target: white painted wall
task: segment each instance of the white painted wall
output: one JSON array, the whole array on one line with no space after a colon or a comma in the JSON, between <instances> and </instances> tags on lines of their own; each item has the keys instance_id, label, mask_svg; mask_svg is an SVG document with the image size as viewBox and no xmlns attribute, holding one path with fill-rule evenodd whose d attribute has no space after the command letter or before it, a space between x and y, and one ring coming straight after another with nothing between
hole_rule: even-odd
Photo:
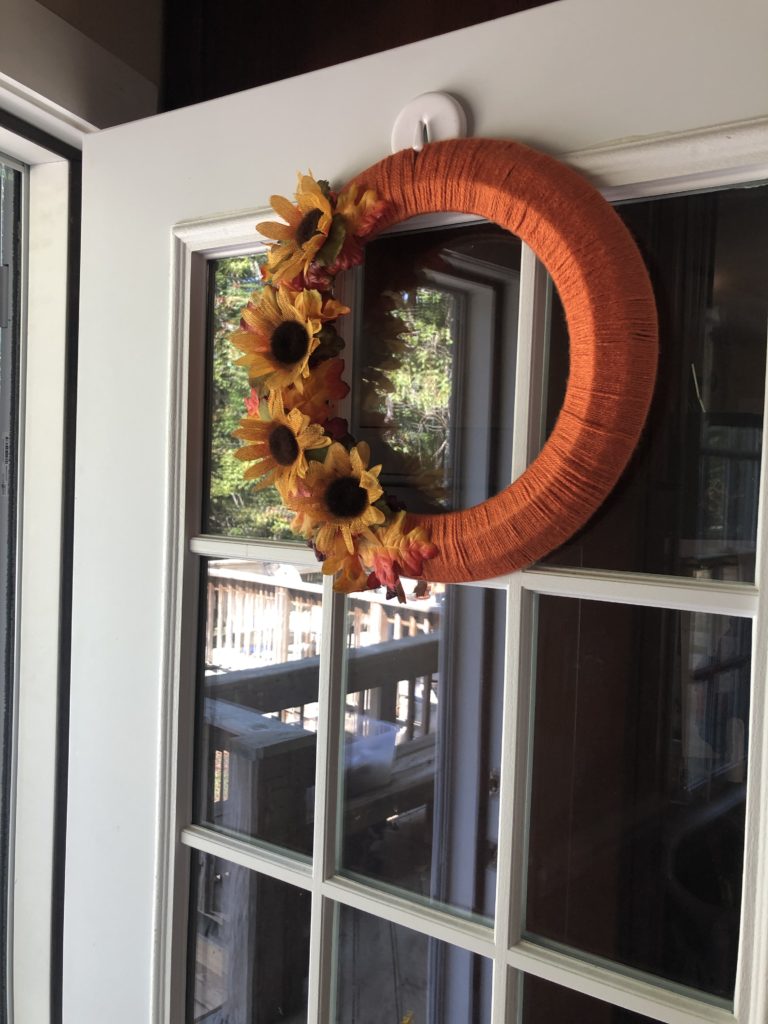
<instances>
[{"instance_id":1,"label":"white painted wall","mask_svg":"<svg viewBox=\"0 0 768 1024\"><path fill-rule=\"evenodd\" d=\"M157 925L155 897L162 730L165 592L171 385L172 224L189 218L264 206L271 191L290 192L299 168L341 182L387 153L392 122L404 103L421 92L446 89L465 100L471 110L473 134L517 138L554 152L574 151L626 137L657 135L764 116L768 99L768 4L757 0L638 0L563 0L557 3L364 59L90 136L84 146L84 216L79 399L70 783L65 948L64 1024L142 1024L152 1019L153 939Z\"/></svg>"}]
</instances>

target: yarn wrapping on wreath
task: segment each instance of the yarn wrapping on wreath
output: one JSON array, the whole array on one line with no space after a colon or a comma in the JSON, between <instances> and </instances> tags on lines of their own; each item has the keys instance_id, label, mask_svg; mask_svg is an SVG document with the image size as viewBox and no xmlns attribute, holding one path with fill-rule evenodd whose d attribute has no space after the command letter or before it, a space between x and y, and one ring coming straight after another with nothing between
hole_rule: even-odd
<instances>
[{"instance_id":1,"label":"yarn wrapping on wreath","mask_svg":"<svg viewBox=\"0 0 768 1024\"><path fill-rule=\"evenodd\" d=\"M400 575L447 583L476 581L521 569L561 545L586 522L612 489L631 456L645 422L656 376L658 332L654 298L648 275L634 241L613 208L577 172L548 156L513 141L466 139L428 144L418 153L406 149L373 165L337 193L307 177L301 179L296 206L277 196L272 204L287 223L259 225L274 240L267 265L275 294L246 309L236 344L247 353L241 360L264 387L261 403L257 392L236 436L252 443L238 452L240 458L262 460L245 474L263 478L265 464L280 465L280 444L270 442L258 422L272 422L271 433L291 446L292 484L279 487L284 501L298 513L293 527L310 539L324 559L323 572L334 574L336 588L348 592L382 584L403 599ZM382 467L367 467L367 446L357 444L326 416L332 398L344 397L334 320L348 310L332 298L332 275L361 260L364 244L378 231L416 215L441 212L477 214L514 233L535 252L551 276L565 309L570 345L570 370L565 400L552 433L532 465L505 490L473 508L429 516L405 515L389 505L377 478ZM282 361L267 361L250 334L283 331L287 352L300 324L307 333L298 371L286 376ZM318 391L321 401L312 405L303 394L310 362L337 387ZM330 498L334 488L361 511L344 519Z\"/></svg>"},{"instance_id":2,"label":"yarn wrapping on wreath","mask_svg":"<svg viewBox=\"0 0 768 1024\"><path fill-rule=\"evenodd\" d=\"M352 183L375 190L387 207L377 231L422 213L455 212L479 215L509 230L527 244L549 272L564 307L569 334L570 370L565 398L553 432L532 464L505 491L470 509L427 516L408 515L407 525L425 527L439 552L425 566L425 578L437 582L470 582L519 570L554 550L581 528L613 489L640 437L654 389L658 355L658 323L651 282L635 242L616 212L580 174L557 160L514 141L467 139L431 143L417 153L406 149L360 173Z\"/></svg>"}]
</instances>

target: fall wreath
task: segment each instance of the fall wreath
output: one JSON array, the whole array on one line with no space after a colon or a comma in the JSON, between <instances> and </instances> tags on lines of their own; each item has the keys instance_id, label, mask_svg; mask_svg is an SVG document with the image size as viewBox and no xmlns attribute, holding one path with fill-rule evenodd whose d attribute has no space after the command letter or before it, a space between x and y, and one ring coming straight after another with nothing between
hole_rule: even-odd
<instances>
[{"instance_id":1,"label":"fall wreath","mask_svg":"<svg viewBox=\"0 0 768 1024\"><path fill-rule=\"evenodd\" d=\"M615 212L577 172L546 155L515 142L469 139L432 143L417 153L407 149L374 165L338 192L309 175L300 175L294 202L276 195L270 201L283 222L262 222L257 229L272 242L263 272L266 287L251 298L234 338L252 386L247 413L235 435L244 442L237 457L251 464L244 473L260 487L275 484L286 506L294 512L293 529L309 540L338 591L349 592L382 586L403 600L402 577L445 582L475 581L520 569L560 545L585 523L612 489L634 449L645 420L655 380L658 341L655 305L647 272L633 240ZM570 374L564 403L550 438L527 470L505 490L474 508L432 516L409 515L388 498L379 481L381 466L370 467L368 445L354 442L334 406L347 392L335 320L350 311L332 295L335 275L361 261L366 241L376 232L418 214L458 212L483 216L521 237L548 269L565 309L570 341Z\"/></svg>"}]
</instances>

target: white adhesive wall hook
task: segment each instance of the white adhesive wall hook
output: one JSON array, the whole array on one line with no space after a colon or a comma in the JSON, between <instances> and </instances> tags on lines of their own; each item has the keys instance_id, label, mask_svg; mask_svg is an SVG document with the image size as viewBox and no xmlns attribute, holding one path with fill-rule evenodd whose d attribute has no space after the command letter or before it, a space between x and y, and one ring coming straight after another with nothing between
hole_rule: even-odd
<instances>
[{"instance_id":1,"label":"white adhesive wall hook","mask_svg":"<svg viewBox=\"0 0 768 1024\"><path fill-rule=\"evenodd\" d=\"M467 133L467 117L464 109L457 99L448 94L439 92L424 93L410 101L400 112L394 123L391 139L391 147L393 153L409 147L419 152L427 143L441 140L464 137Z\"/></svg>"}]
</instances>

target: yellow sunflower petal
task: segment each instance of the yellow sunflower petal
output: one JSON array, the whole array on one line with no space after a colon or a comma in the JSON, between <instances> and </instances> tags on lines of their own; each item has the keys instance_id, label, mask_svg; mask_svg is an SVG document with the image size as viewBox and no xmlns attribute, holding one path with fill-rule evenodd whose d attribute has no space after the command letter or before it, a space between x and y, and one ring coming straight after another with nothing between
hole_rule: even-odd
<instances>
[{"instance_id":1,"label":"yellow sunflower petal","mask_svg":"<svg viewBox=\"0 0 768 1024\"><path fill-rule=\"evenodd\" d=\"M321 293L315 289L304 289L297 297L295 301L295 309L305 320L316 319L320 319L323 306Z\"/></svg>"},{"instance_id":2,"label":"yellow sunflower petal","mask_svg":"<svg viewBox=\"0 0 768 1024\"><path fill-rule=\"evenodd\" d=\"M302 218L302 214L290 200L283 196L279 195L272 195L270 198L270 204L276 213L295 229L300 223Z\"/></svg>"},{"instance_id":3,"label":"yellow sunflower petal","mask_svg":"<svg viewBox=\"0 0 768 1024\"><path fill-rule=\"evenodd\" d=\"M344 446L338 442L334 442L330 447L324 465L328 473L339 475L348 474L351 468L349 456Z\"/></svg>"},{"instance_id":4,"label":"yellow sunflower petal","mask_svg":"<svg viewBox=\"0 0 768 1024\"><path fill-rule=\"evenodd\" d=\"M289 225L278 222L268 221L266 222L261 222L255 226L257 230L262 236L280 241L286 241L292 239L296 230Z\"/></svg>"},{"instance_id":5,"label":"yellow sunflower petal","mask_svg":"<svg viewBox=\"0 0 768 1024\"><path fill-rule=\"evenodd\" d=\"M276 305L282 315L282 319L289 319L299 322L303 319L306 319L301 312L299 305L298 299L294 300L291 294L287 288L283 287L278 289L276 296Z\"/></svg>"},{"instance_id":6,"label":"yellow sunflower petal","mask_svg":"<svg viewBox=\"0 0 768 1024\"><path fill-rule=\"evenodd\" d=\"M248 366L250 375L255 378L262 377L275 371L275 364L273 359L259 352L256 352L245 356L237 362Z\"/></svg>"}]
</instances>

